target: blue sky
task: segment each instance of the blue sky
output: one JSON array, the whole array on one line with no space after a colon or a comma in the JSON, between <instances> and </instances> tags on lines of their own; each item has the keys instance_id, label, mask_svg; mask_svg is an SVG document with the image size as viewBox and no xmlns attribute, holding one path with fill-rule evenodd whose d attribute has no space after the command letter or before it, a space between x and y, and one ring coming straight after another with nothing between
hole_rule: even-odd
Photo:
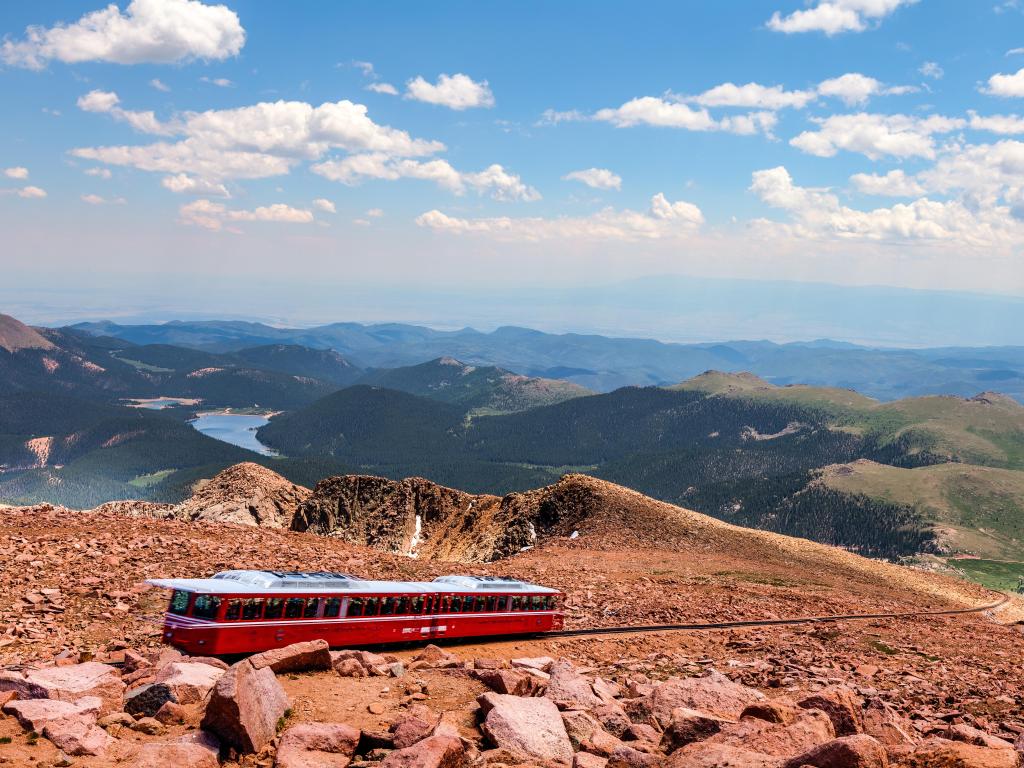
<instances>
[{"instance_id":1,"label":"blue sky","mask_svg":"<svg viewBox=\"0 0 1024 768\"><path fill-rule=\"evenodd\" d=\"M166 285L161 309L202 312L214 285L221 302L207 313L260 316L246 301L245 286L289 285L293 319L351 319L342 299L311 317L301 311L302 285L379 291L378 311L398 318L410 291L519 296L533 285L564 289L662 276L810 282L1024 295L1024 2L934 0L767 0L763 2L561 3L205 2L194 0L123 0L107 8L95 2L5 3L0 7L0 84L6 97L0 116L0 219L9 302L47 285L54 313L138 311ZM419 319L457 323L458 302L450 303ZM492 322L531 320L508 305ZM570 304L560 325L574 326Z\"/></svg>"}]
</instances>

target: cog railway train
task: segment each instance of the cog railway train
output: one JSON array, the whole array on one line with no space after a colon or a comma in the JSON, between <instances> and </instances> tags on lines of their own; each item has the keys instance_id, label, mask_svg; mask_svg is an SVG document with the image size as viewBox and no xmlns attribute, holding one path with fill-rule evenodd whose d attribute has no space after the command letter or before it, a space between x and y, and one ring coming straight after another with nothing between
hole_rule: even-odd
<instances>
[{"instance_id":1,"label":"cog railway train","mask_svg":"<svg viewBox=\"0 0 1024 768\"><path fill-rule=\"evenodd\" d=\"M558 590L502 577L448 575L426 582L367 581L343 573L230 570L205 579L152 579L148 583L172 590L163 623L163 641L193 655L222 655L258 652L303 641L325 639L333 648L439 639L536 634L563 628L562 594Z\"/></svg>"}]
</instances>

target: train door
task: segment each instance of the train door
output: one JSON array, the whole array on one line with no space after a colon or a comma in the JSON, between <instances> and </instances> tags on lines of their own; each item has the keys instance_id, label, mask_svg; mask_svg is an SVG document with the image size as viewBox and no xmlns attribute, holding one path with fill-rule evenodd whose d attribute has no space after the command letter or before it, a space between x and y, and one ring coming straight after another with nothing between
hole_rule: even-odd
<instances>
[{"instance_id":1,"label":"train door","mask_svg":"<svg viewBox=\"0 0 1024 768\"><path fill-rule=\"evenodd\" d=\"M447 616L450 600L450 595L434 594L431 608L431 614L428 621L424 625L421 631L422 635L428 638L443 637L449 629L450 625L449 617Z\"/></svg>"}]
</instances>

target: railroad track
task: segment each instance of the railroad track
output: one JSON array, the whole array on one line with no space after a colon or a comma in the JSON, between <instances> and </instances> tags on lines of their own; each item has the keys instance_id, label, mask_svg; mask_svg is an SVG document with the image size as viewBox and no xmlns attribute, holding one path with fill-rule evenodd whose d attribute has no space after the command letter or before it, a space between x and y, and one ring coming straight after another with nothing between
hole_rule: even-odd
<instances>
[{"instance_id":1,"label":"railroad track","mask_svg":"<svg viewBox=\"0 0 1024 768\"><path fill-rule=\"evenodd\" d=\"M675 631L725 630L738 628L821 623L833 623L843 621L857 621L895 619L973 614L997 609L1009 601L1007 596L997 602L973 608L936 611L920 611L889 613L832 615L799 617L783 619L730 621L698 624L675 624L626 627L611 627L556 631L538 634L537 637L553 638L564 637Z\"/></svg>"}]
</instances>

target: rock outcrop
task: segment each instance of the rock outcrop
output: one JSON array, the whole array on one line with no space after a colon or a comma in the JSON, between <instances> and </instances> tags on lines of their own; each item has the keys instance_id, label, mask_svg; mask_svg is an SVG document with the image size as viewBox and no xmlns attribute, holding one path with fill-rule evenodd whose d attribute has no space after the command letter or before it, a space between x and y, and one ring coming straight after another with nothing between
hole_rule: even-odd
<instances>
[{"instance_id":1,"label":"rock outcrop","mask_svg":"<svg viewBox=\"0 0 1024 768\"><path fill-rule=\"evenodd\" d=\"M270 668L256 669L245 659L232 667L218 680L210 695L202 722L202 728L215 734L224 742L243 752L258 752L276 736L278 722L290 705L288 698Z\"/></svg>"},{"instance_id":2,"label":"rock outcrop","mask_svg":"<svg viewBox=\"0 0 1024 768\"><path fill-rule=\"evenodd\" d=\"M191 497L164 514L181 519L228 523L271 528L289 528L295 511L310 495L309 489L292 483L273 471L257 464L247 462L234 465L224 470L211 479L199 482Z\"/></svg>"}]
</instances>

